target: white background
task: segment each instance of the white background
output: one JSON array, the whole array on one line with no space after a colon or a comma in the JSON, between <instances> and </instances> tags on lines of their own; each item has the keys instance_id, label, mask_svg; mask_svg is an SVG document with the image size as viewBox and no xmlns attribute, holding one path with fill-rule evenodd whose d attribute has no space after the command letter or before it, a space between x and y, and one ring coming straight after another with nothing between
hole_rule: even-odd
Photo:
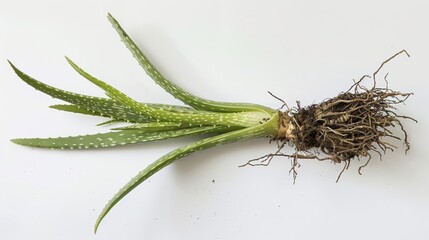
<instances>
[{"instance_id":1,"label":"white background","mask_svg":"<svg viewBox=\"0 0 429 240\"><path fill-rule=\"evenodd\" d=\"M170 1L116 1L0 0L0 105L1 113L0 146L0 239L295 239L429 239L428 219L429 209L428 85L429 33L429 3L425 1L276 1L272 0ZM397 151L385 155L383 161L374 160L359 177L356 169L363 163L355 161L336 185L335 180L342 166L326 162L302 161L296 185L288 174L290 163L287 159L277 159L268 167L240 168L236 167L252 158L274 151L276 146L263 139L220 147L194 154L171 165L142 184L120 202L102 222L97 235L93 235L92 228L97 216L109 198L132 177L152 161L171 150L195 140L191 138L110 149L85 151L54 151L20 147L9 142L10 138L61 136L107 131L108 127L95 127L102 119L56 111L46 107L59 102L33 90L14 75L5 59L9 59L25 72L47 83L64 89L102 96L102 92L78 76L65 62L63 55L67 55L88 71L141 101L169 103L178 103L150 80L122 44L106 18L107 12L111 12L163 73L174 82L191 92L209 99L260 103L275 108L281 106L279 102L267 94L268 89L292 105L298 100L304 105L318 102L348 88L353 79L373 72L382 61L405 47L413 57L400 56L388 65L382 73L389 72L390 88L415 93L404 106L399 106L399 113L417 118L419 123L405 122L412 148L406 156L400 143Z\"/></svg>"}]
</instances>

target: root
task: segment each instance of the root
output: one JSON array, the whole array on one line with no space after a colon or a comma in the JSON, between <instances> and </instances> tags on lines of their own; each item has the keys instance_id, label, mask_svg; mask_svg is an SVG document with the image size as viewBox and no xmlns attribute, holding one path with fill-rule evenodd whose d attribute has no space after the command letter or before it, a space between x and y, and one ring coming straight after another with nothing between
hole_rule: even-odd
<instances>
[{"instance_id":1,"label":"root","mask_svg":"<svg viewBox=\"0 0 429 240\"><path fill-rule=\"evenodd\" d=\"M282 99L278 97L269 91L267 92L273 97L278 100L282 103L282 106L276 110L280 110L284 108L285 106L287 110L286 112L289 112L290 110L290 109L287 103Z\"/></svg>"},{"instance_id":2,"label":"root","mask_svg":"<svg viewBox=\"0 0 429 240\"><path fill-rule=\"evenodd\" d=\"M382 63L377 70L373 73L373 77L374 83L373 88L375 88L376 84L376 76L379 72L384 66L386 64L395 58L399 55L405 53L409 58L410 56L410 54L404 49L400 51L393 55L389 58L382 62ZM387 85L386 86L387 88Z\"/></svg>"},{"instance_id":3,"label":"root","mask_svg":"<svg viewBox=\"0 0 429 240\"><path fill-rule=\"evenodd\" d=\"M344 166L343 168L339 174L336 180L336 183L338 183L343 173L343 171L344 173L346 169L347 170L350 165L350 160L345 160L344 162Z\"/></svg>"},{"instance_id":4,"label":"root","mask_svg":"<svg viewBox=\"0 0 429 240\"><path fill-rule=\"evenodd\" d=\"M371 153L377 153L381 159L388 149L392 151L397 147L386 140L402 140L405 146L405 153L411 148L408 139L408 135L401 120L405 119L417 122L414 118L397 114L395 106L404 103L412 93L404 93L390 89L387 81L388 73L384 77L385 86L381 88L377 86L376 78L383 67L389 62L401 54L410 56L406 50L401 50L383 62L371 76L365 75L353 83L349 89L335 97L325 100L319 104L315 104L302 108L297 100L297 107L290 109L283 100L270 93L274 97L283 103L282 108L287 106L287 112L279 112L279 126L278 135L273 139L279 143L277 151L249 161L241 166L268 166L274 157L286 157L291 159L291 168L289 172L296 181L297 169L300 165L298 160L303 159L329 160L335 163L345 163L337 178L337 183L344 172L349 168L352 159L367 159L366 163L359 167L358 172L361 176L361 170L369 164L372 158ZM295 154L285 154L281 152L286 144L294 146ZM402 133L402 137L395 135L390 129L398 125ZM364 80L372 80L372 85L368 88L364 85Z\"/></svg>"},{"instance_id":5,"label":"root","mask_svg":"<svg viewBox=\"0 0 429 240\"><path fill-rule=\"evenodd\" d=\"M359 167L358 170L359 175L362 175L361 170L367 166L371 160L372 159L371 155L369 155L367 160L366 163Z\"/></svg>"},{"instance_id":6,"label":"root","mask_svg":"<svg viewBox=\"0 0 429 240\"><path fill-rule=\"evenodd\" d=\"M283 141L278 147L278 150L274 153L269 154L256 158L250 160L246 163L242 165L238 166L240 167L251 166L268 166L271 162L272 159L277 156L284 156L284 154L281 154L280 151L284 148L285 144Z\"/></svg>"}]
</instances>

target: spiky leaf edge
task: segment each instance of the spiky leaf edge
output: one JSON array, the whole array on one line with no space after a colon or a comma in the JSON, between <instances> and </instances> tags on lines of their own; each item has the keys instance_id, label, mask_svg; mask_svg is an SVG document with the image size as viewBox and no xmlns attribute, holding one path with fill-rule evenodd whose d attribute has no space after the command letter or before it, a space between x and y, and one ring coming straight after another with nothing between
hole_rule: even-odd
<instances>
[{"instance_id":1,"label":"spiky leaf edge","mask_svg":"<svg viewBox=\"0 0 429 240\"><path fill-rule=\"evenodd\" d=\"M65 137L51 138L26 138L12 139L11 141L20 145L32 147L58 149L79 149L100 148L120 146L124 145L155 141L167 139L201 134L214 133L220 133L237 129L220 126L215 127L211 126L205 126L203 127L196 127L183 129L179 129L160 131L157 132L141 130L125 130L114 132L101 133L95 134Z\"/></svg>"},{"instance_id":2,"label":"spiky leaf edge","mask_svg":"<svg viewBox=\"0 0 429 240\"><path fill-rule=\"evenodd\" d=\"M174 84L165 78L155 67L124 30L113 16L109 12L108 18L112 25L119 35L122 41L131 52L134 57L149 76L160 86L174 97L186 104L196 109L220 112L230 112L253 111L264 111L271 112L272 109L257 104L241 103L234 103L214 101L201 98L190 93Z\"/></svg>"},{"instance_id":3,"label":"spiky leaf edge","mask_svg":"<svg viewBox=\"0 0 429 240\"><path fill-rule=\"evenodd\" d=\"M272 120L261 125L238 130L203 139L186 146L179 148L168 153L148 166L133 178L122 188L119 191L106 205L97 218L94 228L94 233L96 233L101 222L108 213L119 201L140 184L157 172L175 161L191 154L192 153L213 147L229 143L247 140L273 134L276 127L276 122L278 119L277 115Z\"/></svg>"},{"instance_id":4,"label":"spiky leaf edge","mask_svg":"<svg viewBox=\"0 0 429 240\"><path fill-rule=\"evenodd\" d=\"M135 122L147 122L148 118L140 115L132 110L127 109L123 106L117 102L111 99L102 98L84 95L62 90L43 83L37 80L26 74L17 68L13 63L8 61L12 68L19 78L37 90L42 92L55 98L68 102L81 107L87 110L87 111L100 114L100 116L106 116L126 121Z\"/></svg>"},{"instance_id":5,"label":"spiky leaf edge","mask_svg":"<svg viewBox=\"0 0 429 240\"><path fill-rule=\"evenodd\" d=\"M66 57L69 64L82 76L105 91L106 91L106 95L119 102L126 107L135 111L142 115L154 120L158 121L175 122L186 123L194 125L218 125L229 126L248 127L258 125L263 119L268 118L273 112L272 110L270 113L261 111L235 112L226 113L202 112L198 111L190 113L185 113L173 112L166 110L152 107L147 104L138 102L107 83L94 77L75 64L73 61Z\"/></svg>"}]
</instances>

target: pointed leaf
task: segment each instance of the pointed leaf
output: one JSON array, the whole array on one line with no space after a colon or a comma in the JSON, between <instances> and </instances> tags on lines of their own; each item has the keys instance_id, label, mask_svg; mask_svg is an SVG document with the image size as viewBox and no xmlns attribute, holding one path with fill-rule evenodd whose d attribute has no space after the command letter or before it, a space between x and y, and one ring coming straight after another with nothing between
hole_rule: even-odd
<instances>
[{"instance_id":1,"label":"pointed leaf","mask_svg":"<svg viewBox=\"0 0 429 240\"><path fill-rule=\"evenodd\" d=\"M98 124L95 126L102 126L111 124L120 122L122 122L114 119L106 121L105 121Z\"/></svg>"},{"instance_id":2,"label":"pointed leaf","mask_svg":"<svg viewBox=\"0 0 429 240\"><path fill-rule=\"evenodd\" d=\"M92 111L91 111L86 108L82 107L78 105L68 104L55 104L57 105L53 105L49 106L50 108L58 110L63 111L69 112L82 114L94 116L102 116L104 115L98 112ZM105 117L107 117L106 115Z\"/></svg>"},{"instance_id":3,"label":"pointed leaf","mask_svg":"<svg viewBox=\"0 0 429 240\"><path fill-rule=\"evenodd\" d=\"M171 122L151 122L149 123L140 123L127 126L124 127L114 128L111 130L142 130L148 132L156 132L170 130L180 129L187 128L191 127L191 125Z\"/></svg>"},{"instance_id":4,"label":"pointed leaf","mask_svg":"<svg viewBox=\"0 0 429 240\"><path fill-rule=\"evenodd\" d=\"M257 126L243 129L230 132L207 138L177 149L165 155L151 164L146 168L140 172L123 187L119 191L107 204L100 214L96 222L94 230L96 232L100 223L109 211L124 197L136 187L155 173L177 160L197 151L203 150L208 148L233 142L242 141L263 136L267 134L271 131L271 122Z\"/></svg>"},{"instance_id":5,"label":"pointed leaf","mask_svg":"<svg viewBox=\"0 0 429 240\"><path fill-rule=\"evenodd\" d=\"M225 113L200 112L192 113L173 112L162 109L155 108L147 104L138 102L128 96L112 86L92 76L86 72L69 59L66 57L67 60L72 67L81 75L105 91L108 96L121 103L126 107L133 110L141 115L146 116L158 121L174 122L187 123L195 125L214 125L233 126L248 127L257 125L266 118L270 116L268 112L255 111L253 112Z\"/></svg>"},{"instance_id":6,"label":"pointed leaf","mask_svg":"<svg viewBox=\"0 0 429 240\"><path fill-rule=\"evenodd\" d=\"M140 130L126 130L115 132L102 133L90 135L50 138L33 138L13 139L11 141L17 144L26 146L43 148L64 149L77 149L98 148L111 147L123 145L154 141L185 136L214 132L225 131L229 129L225 127L218 127L209 126L205 127L199 127L159 132L147 132Z\"/></svg>"},{"instance_id":7,"label":"pointed leaf","mask_svg":"<svg viewBox=\"0 0 429 240\"><path fill-rule=\"evenodd\" d=\"M124 120L132 122L147 122L147 118L131 110L127 109L123 106L115 101L110 99L96 97L84 95L62 90L48 85L41 82L27 75L14 66L11 62L9 62L11 66L17 75L25 82L36 89L49 95L53 97L82 107L91 112L97 112L104 116L108 116L113 118L118 119Z\"/></svg>"},{"instance_id":8,"label":"pointed leaf","mask_svg":"<svg viewBox=\"0 0 429 240\"><path fill-rule=\"evenodd\" d=\"M112 15L108 14L108 18L114 28L118 33L121 39L141 66L152 79L166 91L179 100L196 109L223 112L259 111L272 111L272 109L267 108L267 107L255 104L241 103L232 103L207 100L191 94L188 92L167 80L155 67L133 41Z\"/></svg>"}]
</instances>

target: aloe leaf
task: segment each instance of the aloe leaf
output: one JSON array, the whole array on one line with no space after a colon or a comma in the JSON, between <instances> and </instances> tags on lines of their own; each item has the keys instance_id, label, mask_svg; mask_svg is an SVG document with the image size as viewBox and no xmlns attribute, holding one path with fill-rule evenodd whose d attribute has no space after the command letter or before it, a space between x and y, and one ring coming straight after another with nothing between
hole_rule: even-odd
<instances>
[{"instance_id":1,"label":"aloe leaf","mask_svg":"<svg viewBox=\"0 0 429 240\"><path fill-rule=\"evenodd\" d=\"M125 107L130 108L134 105L140 105L147 106L148 109L156 109L164 111L179 113L211 113L206 111L196 110L192 108L184 106L180 106L164 104L148 103L140 103L134 100L118 90L110 85L98 79L82 69L75 63L71 59L66 56L66 60L75 71L83 77L96 85L105 91L107 96L123 104Z\"/></svg>"},{"instance_id":2,"label":"aloe leaf","mask_svg":"<svg viewBox=\"0 0 429 240\"><path fill-rule=\"evenodd\" d=\"M114 100L84 95L62 90L43 83L29 76L21 71L17 68L9 61L9 63L17 75L25 82L37 90L42 92L53 97L82 107L91 112L95 112L100 113L100 115L112 117L112 118L124 120L132 122L147 122L147 118L138 114L135 112L126 108Z\"/></svg>"},{"instance_id":3,"label":"aloe leaf","mask_svg":"<svg viewBox=\"0 0 429 240\"><path fill-rule=\"evenodd\" d=\"M86 115L97 116L110 117L105 115L104 115L101 113L89 110L86 108L82 107L78 105L68 104L57 104L49 106L50 108L58 110L63 111L74 113L84 114Z\"/></svg>"},{"instance_id":4,"label":"aloe leaf","mask_svg":"<svg viewBox=\"0 0 429 240\"><path fill-rule=\"evenodd\" d=\"M261 105L244 103L232 103L207 100L191 94L168 80L160 73L145 55L138 47L123 29L118 22L112 15L108 14L108 18L114 28L118 33L121 39L141 66L152 79L166 91L179 100L188 105L196 109L220 112L230 112L253 111L271 111L271 109Z\"/></svg>"},{"instance_id":5,"label":"aloe leaf","mask_svg":"<svg viewBox=\"0 0 429 240\"><path fill-rule=\"evenodd\" d=\"M141 115L146 116L155 120L159 121L187 123L195 125L216 125L233 126L248 127L257 125L266 118L270 116L271 113L258 111L250 112L228 113L221 113L201 112L189 113L173 112L162 109L156 108L144 103L140 103L129 97L125 94L108 84L92 76L79 67L72 61L66 57L69 64L81 75L105 91L108 96L121 103L126 107L131 109L137 112Z\"/></svg>"},{"instance_id":6,"label":"aloe leaf","mask_svg":"<svg viewBox=\"0 0 429 240\"><path fill-rule=\"evenodd\" d=\"M103 133L88 135L64 137L52 138L34 138L12 139L11 141L17 144L32 147L62 149L78 149L99 148L119 146L123 145L154 141L191 135L225 131L232 130L225 127L220 127L207 126L205 127L198 127L183 129L158 132L148 132L141 130L126 130L114 132Z\"/></svg>"},{"instance_id":7,"label":"aloe leaf","mask_svg":"<svg viewBox=\"0 0 429 240\"><path fill-rule=\"evenodd\" d=\"M55 104L57 105L52 105L48 107L58 110L75 113L83 114L87 115L96 116L109 117L97 112L92 111L84 109L78 105L64 104ZM121 120L115 119L112 119L105 121L98 124L95 126L101 126L110 124L118 122L121 122ZM148 119L148 121L152 121L150 120ZM119 130L121 129L116 129Z\"/></svg>"},{"instance_id":8,"label":"aloe leaf","mask_svg":"<svg viewBox=\"0 0 429 240\"><path fill-rule=\"evenodd\" d=\"M48 107L55 109L68 112L79 113L88 115L99 116L112 117L107 115L87 109L86 107L78 106L80 105L66 104L55 104ZM146 103L148 106L168 111L182 113L206 113L203 111L201 111L193 109L189 107L173 105L164 104L152 103ZM112 104L115 104L120 105L111 99L103 99L103 100L112 102ZM144 118L145 119L142 115L141 118L139 122L143 122ZM121 104L119 108L124 108ZM148 121L150 121L149 118Z\"/></svg>"},{"instance_id":9,"label":"aloe leaf","mask_svg":"<svg viewBox=\"0 0 429 240\"><path fill-rule=\"evenodd\" d=\"M96 126L102 126L111 124L121 122L121 121L114 119L110 119L112 120L108 120L97 124Z\"/></svg>"},{"instance_id":10,"label":"aloe leaf","mask_svg":"<svg viewBox=\"0 0 429 240\"><path fill-rule=\"evenodd\" d=\"M201 110L197 110L193 108L185 106L170 105L166 104L152 103L146 103L148 106L156 108L163 110L172 112L185 113L191 113L195 114L200 113L209 113L209 112Z\"/></svg>"},{"instance_id":11,"label":"aloe leaf","mask_svg":"<svg viewBox=\"0 0 429 240\"><path fill-rule=\"evenodd\" d=\"M152 122L148 123L140 123L127 126L123 127L114 128L111 130L143 130L147 132L153 132L170 130L186 128L192 127L192 125L172 122Z\"/></svg>"},{"instance_id":12,"label":"aloe leaf","mask_svg":"<svg viewBox=\"0 0 429 240\"><path fill-rule=\"evenodd\" d=\"M96 232L100 223L110 210L124 197L136 187L158 171L175 161L197 151L203 150L208 148L233 142L242 141L266 135L270 130L272 128L271 123L266 123L258 126L247 128L226 133L207 138L177 149L165 155L148 166L133 178L122 188L119 191L107 204L100 214L95 224L94 232Z\"/></svg>"}]
</instances>

